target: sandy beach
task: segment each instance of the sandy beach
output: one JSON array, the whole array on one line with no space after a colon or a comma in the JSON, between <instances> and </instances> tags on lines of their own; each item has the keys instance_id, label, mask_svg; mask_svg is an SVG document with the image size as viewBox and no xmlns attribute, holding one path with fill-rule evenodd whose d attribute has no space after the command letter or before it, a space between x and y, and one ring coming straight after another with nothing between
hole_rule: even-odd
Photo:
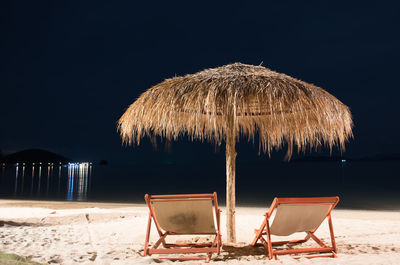
<instances>
[{"instance_id":1,"label":"sandy beach","mask_svg":"<svg viewBox=\"0 0 400 265\"><path fill-rule=\"evenodd\" d=\"M53 264L151 264L155 263L170 264L202 264L198 261L174 262L166 260L160 261L152 257L142 257L148 213L148 209L142 204L93 203L30 201L0 200L0 251L29 257L38 262ZM254 248L249 245L253 237L253 230L260 225L266 208L256 207L237 207L237 231L238 243L233 246L223 246L220 256L213 255L211 263L220 264L400 264L400 211L357 210L335 209L333 213L333 221L338 249L338 258L323 258L295 260L288 256L281 256L279 261L267 259L265 250L261 248ZM325 222L316 233L323 241L329 239L329 231ZM225 210L222 206L222 233L225 234ZM157 237L153 232L151 242L155 241ZM295 235L289 238L300 237L304 235Z\"/></svg>"}]
</instances>

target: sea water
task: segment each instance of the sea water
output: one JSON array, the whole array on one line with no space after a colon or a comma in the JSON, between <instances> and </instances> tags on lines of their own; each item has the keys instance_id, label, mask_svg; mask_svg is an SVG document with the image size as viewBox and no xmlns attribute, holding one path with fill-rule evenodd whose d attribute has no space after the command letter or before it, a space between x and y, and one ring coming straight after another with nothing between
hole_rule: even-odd
<instances>
[{"instance_id":1,"label":"sea water","mask_svg":"<svg viewBox=\"0 0 400 265\"><path fill-rule=\"evenodd\" d=\"M224 205L225 195L225 165L222 160L217 163L161 163L152 165L146 164L134 164L112 163L107 165L79 164L60 165L52 164L22 164L7 166L0 165L0 198L78 201L143 202L144 194L207 193L217 191L220 203ZM309 162L261 162L252 163L238 161L236 165L236 197L238 205L268 205L274 197L317 196L340 196L341 200L339 206L350 208L400 209L400 161Z\"/></svg>"}]
</instances>

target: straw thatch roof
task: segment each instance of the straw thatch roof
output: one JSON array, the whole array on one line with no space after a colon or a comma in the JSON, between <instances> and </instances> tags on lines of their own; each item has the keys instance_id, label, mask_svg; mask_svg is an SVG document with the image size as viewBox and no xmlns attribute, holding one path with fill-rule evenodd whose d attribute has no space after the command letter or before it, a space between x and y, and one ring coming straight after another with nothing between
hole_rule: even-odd
<instances>
[{"instance_id":1,"label":"straw thatch roof","mask_svg":"<svg viewBox=\"0 0 400 265\"><path fill-rule=\"evenodd\" d=\"M270 154L271 150L281 148L286 141L288 145L288 154L290 158L294 144L303 152L307 147L315 148L324 144L331 148L336 145L343 149L345 141L352 136L352 120L349 108L333 96L319 87L271 70L262 66L256 66L237 63L215 68L207 69L195 74L190 74L180 77L169 78L147 90L128 108L118 122L118 128L125 144L139 144L142 137L146 135L158 135L174 141L181 135L186 135L193 139L207 140L219 144L226 138L226 130L233 130L237 141L240 134L246 136L252 141L257 134L262 151ZM233 118L230 123L234 128L227 127L229 117Z\"/></svg>"}]
</instances>

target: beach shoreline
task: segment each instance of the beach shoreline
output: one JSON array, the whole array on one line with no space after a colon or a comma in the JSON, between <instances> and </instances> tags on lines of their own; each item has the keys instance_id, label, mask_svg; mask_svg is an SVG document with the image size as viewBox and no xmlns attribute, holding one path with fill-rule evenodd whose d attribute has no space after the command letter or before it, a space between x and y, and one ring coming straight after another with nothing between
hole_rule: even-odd
<instances>
[{"instance_id":1,"label":"beach shoreline","mask_svg":"<svg viewBox=\"0 0 400 265\"><path fill-rule=\"evenodd\" d=\"M156 256L142 257L148 214L146 204L89 202L36 201L28 200L0 200L0 251L29 257L38 262L60 264L152 264L158 262ZM225 244L219 256L213 255L212 263L225 264L267 264L272 263L299 264L397 264L400 259L400 212L390 211L336 209L332 212L334 228L338 247L338 259L320 258L309 260L305 259L295 260L288 256L280 256L280 261L268 260L264 249L250 247L254 229L260 225L264 214L267 209L262 207L249 207L237 207L236 221L238 244L229 246ZM329 242L329 232L325 221L316 234L323 240ZM225 240L225 208L221 206L222 214L221 226L223 243ZM197 261L177 262L162 260L162 264L202 264ZM156 233L153 226L150 242L154 242L157 238Z\"/></svg>"},{"instance_id":2,"label":"beach shoreline","mask_svg":"<svg viewBox=\"0 0 400 265\"><path fill-rule=\"evenodd\" d=\"M110 209L132 207L136 207L145 206L145 204L135 203L110 202L91 202L87 201L83 202L79 201L61 201L39 200L30 200L8 199L0 199L0 207L29 207L38 208L61 209L74 209L95 208Z\"/></svg>"}]
</instances>

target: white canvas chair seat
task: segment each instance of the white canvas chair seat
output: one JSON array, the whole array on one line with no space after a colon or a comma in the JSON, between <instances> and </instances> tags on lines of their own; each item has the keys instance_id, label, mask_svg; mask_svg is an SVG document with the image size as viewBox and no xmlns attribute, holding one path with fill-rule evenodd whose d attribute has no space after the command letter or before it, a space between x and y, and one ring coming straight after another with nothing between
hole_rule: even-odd
<instances>
[{"instance_id":1,"label":"white canvas chair seat","mask_svg":"<svg viewBox=\"0 0 400 265\"><path fill-rule=\"evenodd\" d=\"M212 200L190 200L174 201L172 204L171 201L160 200L158 201L153 201L152 204L157 221L162 229L171 233L182 234L216 234L216 229L214 223L213 209Z\"/></svg>"},{"instance_id":2,"label":"white canvas chair seat","mask_svg":"<svg viewBox=\"0 0 400 265\"><path fill-rule=\"evenodd\" d=\"M270 228L270 232L272 235L283 236L287 236L297 232L302 232L311 231L320 225L326 217L332 205L333 204L324 204L311 203L307 204L282 204L277 208L276 212L275 217Z\"/></svg>"}]
</instances>

